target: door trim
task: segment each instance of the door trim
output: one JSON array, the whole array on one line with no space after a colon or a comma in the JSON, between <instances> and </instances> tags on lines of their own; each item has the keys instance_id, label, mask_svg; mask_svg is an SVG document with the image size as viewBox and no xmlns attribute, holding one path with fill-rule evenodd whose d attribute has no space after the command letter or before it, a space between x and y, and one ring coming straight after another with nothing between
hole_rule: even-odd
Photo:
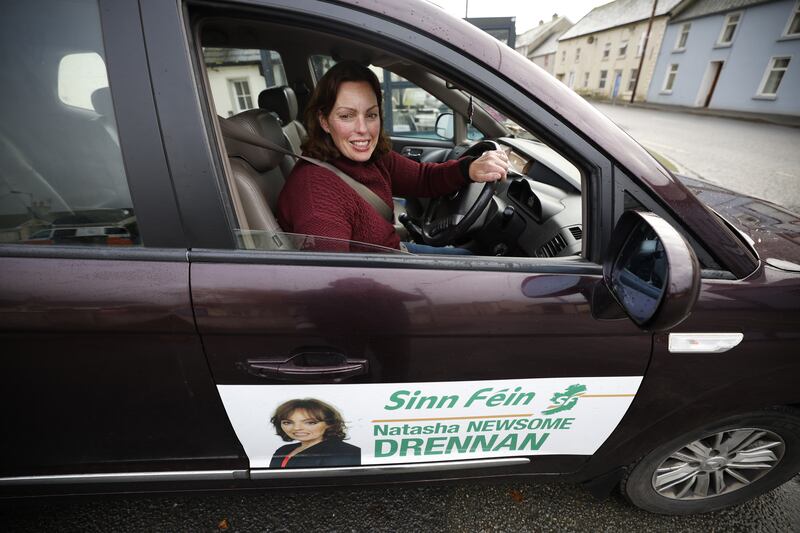
<instances>
[{"instance_id":1,"label":"door trim","mask_svg":"<svg viewBox=\"0 0 800 533\"><path fill-rule=\"evenodd\" d=\"M10 477L0 478L0 486L35 485L40 484L75 484L98 483L138 482L204 480L226 480L245 479L249 476L247 470L207 470L203 471L180 471L146 472L109 473L91 474L61 475L28 476Z\"/></svg>"},{"instance_id":2,"label":"door trim","mask_svg":"<svg viewBox=\"0 0 800 533\"><path fill-rule=\"evenodd\" d=\"M516 458L488 459L412 464L373 465L369 466L328 468L288 469L254 469L250 471L250 478L255 480L266 479L307 478L332 477L358 475L384 475L404 473L434 472L439 471L476 469L483 468L515 466L531 463L530 458L518 457Z\"/></svg>"}]
</instances>

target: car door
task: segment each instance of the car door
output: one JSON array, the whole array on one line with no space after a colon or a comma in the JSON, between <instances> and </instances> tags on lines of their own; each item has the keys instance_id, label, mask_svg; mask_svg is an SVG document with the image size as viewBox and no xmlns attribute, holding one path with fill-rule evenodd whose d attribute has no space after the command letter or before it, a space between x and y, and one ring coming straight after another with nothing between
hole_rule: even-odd
<instances>
[{"instance_id":1,"label":"car door","mask_svg":"<svg viewBox=\"0 0 800 533\"><path fill-rule=\"evenodd\" d=\"M196 151L177 149L181 145L210 143L216 164L190 184L175 180L184 222L194 227L190 253L192 302L202 342L227 413L249 459L252 478L308 475L303 468L282 468L298 440L282 426L293 422L298 406L335 430L326 453L297 465L357 467L359 473L375 473L375 465L398 465L410 469L489 468L530 463L526 471L569 471L581 464L616 427L635 395L650 356L651 337L622 318L600 291L601 265L578 257L558 259L473 258L464 260L417 256L324 253L305 251L270 252L227 246L207 237L211 234L246 234L248 230L237 225L235 205L230 206L230 219L210 216L194 207L205 190L207 204L226 192L223 151L215 132L214 111L209 102L185 98L194 89L175 85L156 95L164 127L195 119L179 113L199 105L206 117L166 148L175 168L197 163ZM333 33L342 30L328 19L394 32L392 38L446 60L462 61L428 39L360 12L328 4L311 14L288 3L282 8ZM180 34L160 42L154 85L163 71L184 71L187 83L203 76L183 57ZM610 179L611 164L577 135L565 130L559 140L583 158L588 180ZM495 98L524 98L489 71L471 62L476 77L496 88ZM254 17L271 25L251 33L268 35L271 30L291 31L293 17L265 10ZM145 30L179 17L178 13L148 1L143 12ZM195 64L200 63L202 12L197 10L187 33L193 36ZM592 215L602 221L603 187L587 190ZM545 113L534 101L515 101L516 107ZM599 243L605 231L597 224L588 234ZM210 10L216 18L236 15L233 10ZM558 123L556 116L535 116L540 123ZM326 475L315 468L310 475Z\"/></svg>"},{"instance_id":2,"label":"car door","mask_svg":"<svg viewBox=\"0 0 800 533\"><path fill-rule=\"evenodd\" d=\"M4 376L0 413L4 436L0 483L19 495L22 485L194 479L233 478L233 471L244 466L242 453L216 392L193 320L186 246L165 161L147 72L137 2L12 2L0 20L3 58L0 139L0 165L3 169L0 197L0 372ZM76 238L48 240L44 245L25 244L28 235L68 227ZM105 235L110 226L124 228L127 239Z\"/></svg>"}]
</instances>

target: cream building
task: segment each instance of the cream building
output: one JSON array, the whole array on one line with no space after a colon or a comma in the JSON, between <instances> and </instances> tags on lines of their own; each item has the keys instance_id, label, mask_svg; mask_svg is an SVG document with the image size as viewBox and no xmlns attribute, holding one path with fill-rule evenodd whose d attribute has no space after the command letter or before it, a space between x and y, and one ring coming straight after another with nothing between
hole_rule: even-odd
<instances>
[{"instance_id":1,"label":"cream building","mask_svg":"<svg viewBox=\"0 0 800 533\"><path fill-rule=\"evenodd\" d=\"M572 24L568 18L554 14L551 20L546 22L540 20L537 26L517 36L515 49L551 74L553 74L554 70L558 39Z\"/></svg>"},{"instance_id":2,"label":"cream building","mask_svg":"<svg viewBox=\"0 0 800 533\"><path fill-rule=\"evenodd\" d=\"M560 37L555 57L555 76L578 93L587 96L606 99L616 98L629 100L637 79L636 100L642 101L646 98L669 17L681 0L658 0L655 14L645 48L645 39L653 6L652 0L617 0L594 9ZM640 60L642 64L639 74Z\"/></svg>"}]
</instances>

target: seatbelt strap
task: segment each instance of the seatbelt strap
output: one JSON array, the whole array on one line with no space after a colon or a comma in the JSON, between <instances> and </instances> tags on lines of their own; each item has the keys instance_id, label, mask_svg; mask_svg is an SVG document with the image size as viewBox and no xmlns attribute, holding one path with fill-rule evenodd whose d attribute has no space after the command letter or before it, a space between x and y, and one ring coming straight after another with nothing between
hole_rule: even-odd
<instances>
[{"instance_id":1,"label":"seatbelt strap","mask_svg":"<svg viewBox=\"0 0 800 533\"><path fill-rule=\"evenodd\" d=\"M219 121L223 135L245 143L250 144L281 153L299 159L303 160L331 171L349 186L375 209L384 219L393 224L394 220L393 211L380 197L367 187L331 164L317 159L296 154L260 136L229 126L224 119Z\"/></svg>"}]
</instances>

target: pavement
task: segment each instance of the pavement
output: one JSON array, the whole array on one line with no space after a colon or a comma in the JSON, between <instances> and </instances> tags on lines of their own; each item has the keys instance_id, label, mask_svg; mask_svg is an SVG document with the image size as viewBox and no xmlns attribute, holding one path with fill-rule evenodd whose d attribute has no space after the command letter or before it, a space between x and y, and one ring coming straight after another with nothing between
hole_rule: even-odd
<instances>
[{"instance_id":1,"label":"pavement","mask_svg":"<svg viewBox=\"0 0 800 533\"><path fill-rule=\"evenodd\" d=\"M800 116L776 114L757 113L733 110L703 108L684 106L659 104L639 101L632 103L622 99L616 101L585 98L592 103L608 104L625 108L636 108L704 116L710 116L734 119L753 122L758 122L789 127L800 128Z\"/></svg>"}]
</instances>

